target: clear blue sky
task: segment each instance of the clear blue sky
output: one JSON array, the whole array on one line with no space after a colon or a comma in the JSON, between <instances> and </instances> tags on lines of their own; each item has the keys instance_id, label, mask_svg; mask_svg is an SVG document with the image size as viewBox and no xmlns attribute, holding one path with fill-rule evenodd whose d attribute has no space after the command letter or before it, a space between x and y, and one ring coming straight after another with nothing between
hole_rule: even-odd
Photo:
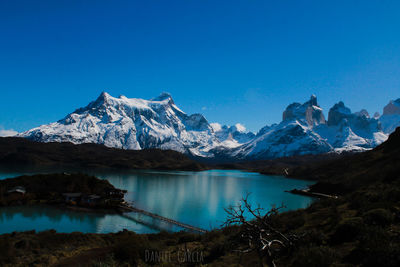
<instances>
[{"instance_id":1,"label":"clear blue sky","mask_svg":"<svg viewBox=\"0 0 400 267\"><path fill-rule=\"evenodd\" d=\"M203 113L210 122L226 124L241 123L254 132L265 125L280 121L283 109L292 102L303 102L315 93L327 116L328 109L341 99L354 111L365 108L371 113L379 111L392 99L400 98L400 1L284 1L207 1L203 0L89 1L38 1L2 0L0 6L0 129L24 130L60 119L77 108L86 105L104 90L115 96L123 94L128 97L153 98L163 91L170 92L178 106L187 113Z\"/></svg>"}]
</instances>

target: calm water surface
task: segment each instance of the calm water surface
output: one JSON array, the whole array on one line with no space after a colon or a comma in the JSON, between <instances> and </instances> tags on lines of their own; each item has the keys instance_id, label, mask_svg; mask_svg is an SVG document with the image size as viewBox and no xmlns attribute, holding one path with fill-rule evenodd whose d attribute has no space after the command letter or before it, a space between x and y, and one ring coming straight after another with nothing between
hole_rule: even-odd
<instances>
[{"instance_id":1,"label":"calm water surface","mask_svg":"<svg viewBox=\"0 0 400 267\"><path fill-rule=\"evenodd\" d=\"M286 190L305 187L312 183L308 181L289 179L277 176L270 176L233 170L213 170L200 172L185 172L138 171L119 173L107 173L92 171L85 171L101 178L106 179L116 187L128 191L125 196L126 200L132 202L138 207L169 218L206 229L219 227L227 217L224 208L237 203L247 192L251 193L249 198L253 205L259 204L267 209L274 205L284 204L290 210L308 207L313 199L284 192ZM153 233L161 230L172 231L180 231L179 227L139 214L129 213L124 216L113 214L90 213L71 211L49 206L16 206L18 207L0 207L0 234L14 231L55 229L59 232L72 232L76 231L98 233L117 232L125 228L139 233ZM21 175L23 173L12 173L0 172L0 179Z\"/></svg>"}]
</instances>

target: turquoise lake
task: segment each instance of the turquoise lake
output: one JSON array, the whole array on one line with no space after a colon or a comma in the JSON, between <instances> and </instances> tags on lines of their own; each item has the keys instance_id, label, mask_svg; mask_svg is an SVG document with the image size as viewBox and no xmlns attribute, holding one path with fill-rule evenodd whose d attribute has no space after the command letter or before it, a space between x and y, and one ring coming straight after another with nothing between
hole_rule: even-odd
<instances>
[{"instance_id":1,"label":"turquoise lake","mask_svg":"<svg viewBox=\"0 0 400 267\"><path fill-rule=\"evenodd\" d=\"M114 173L91 171L86 172L108 181L118 188L128 190L125 199L139 208L188 224L202 228L207 230L220 227L226 218L225 208L238 203L243 196L250 192L249 199L254 206L258 204L266 209L284 204L287 211L307 207L313 200L308 197L290 194L284 191L296 188L304 188L313 183L309 181L290 179L278 176L271 176L233 170L212 170L199 172L173 171L137 171ZM102 233L115 232L126 229L141 233L154 233L162 230L169 231L181 231L179 227L137 213L127 213L123 215L73 211L49 206L15 206L13 207L0 207L0 233L31 230L41 231L54 228L57 232L71 232ZM24 173L12 173L0 172L0 179L18 176Z\"/></svg>"}]
</instances>

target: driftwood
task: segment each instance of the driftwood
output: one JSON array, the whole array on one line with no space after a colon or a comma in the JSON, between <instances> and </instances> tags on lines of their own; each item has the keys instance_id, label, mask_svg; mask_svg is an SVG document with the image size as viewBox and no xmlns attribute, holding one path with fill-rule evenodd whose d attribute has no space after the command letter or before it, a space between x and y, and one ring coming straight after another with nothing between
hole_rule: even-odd
<instances>
[{"instance_id":1,"label":"driftwood","mask_svg":"<svg viewBox=\"0 0 400 267\"><path fill-rule=\"evenodd\" d=\"M294 236L286 236L272 226L271 220L273 216L278 214L280 210L285 206L273 207L268 211L266 211L258 205L256 209L252 207L248 200L249 194L247 194L237 206L231 206L225 209L228 215L228 216L223 226L238 225L240 226L239 238L247 244L236 251L242 253L256 252L260 259L260 265L264 267L264 263L271 267L276 267L274 260L277 253L290 249L293 245ZM248 216L245 215L251 215L249 220Z\"/></svg>"}]
</instances>

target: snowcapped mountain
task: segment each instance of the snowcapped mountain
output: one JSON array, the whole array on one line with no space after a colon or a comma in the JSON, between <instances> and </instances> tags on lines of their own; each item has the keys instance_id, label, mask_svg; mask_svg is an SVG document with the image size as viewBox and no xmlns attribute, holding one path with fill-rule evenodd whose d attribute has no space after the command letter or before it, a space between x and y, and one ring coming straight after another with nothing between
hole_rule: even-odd
<instances>
[{"instance_id":1,"label":"snowcapped mountain","mask_svg":"<svg viewBox=\"0 0 400 267\"><path fill-rule=\"evenodd\" d=\"M309 101L303 104L297 103L290 104L283 113L283 119L281 123L262 128L254 139L240 147L232 151L231 156L235 158L244 159L266 159L305 154L316 154L328 152L333 149L329 143L313 131L314 127L326 123L322 110L318 105L316 96L312 95Z\"/></svg>"},{"instance_id":2,"label":"snowcapped mountain","mask_svg":"<svg viewBox=\"0 0 400 267\"><path fill-rule=\"evenodd\" d=\"M322 108L318 105L316 96L312 95L308 102L290 104L283 113L282 122L264 127L256 134L249 132L240 124L232 126L223 126L218 123L210 123L200 114L188 115L178 108L169 94L165 93L151 100L132 98L121 96L117 98L103 92L97 99L86 106L78 109L59 121L32 129L19 135L36 141L47 142L97 143L112 147L127 149L143 149L150 148L171 149L194 156L221 159L239 160L246 159L268 159L295 155L327 153L325 152L360 151L372 148L386 140L388 135L400 124L400 99L390 102L384 109L383 116L375 115L371 119L366 109L354 113L340 101L329 110L328 120L325 119Z\"/></svg>"},{"instance_id":3,"label":"snowcapped mountain","mask_svg":"<svg viewBox=\"0 0 400 267\"><path fill-rule=\"evenodd\" d=\"M41 126L20 134L20 136L43 142L71 142L76 144L83 143L97 143L112 147L127 149L138 149L153 148L170 149L197 156L210 157L209 150L217 146L224 146L224 140L220 141L213 128L201 114L188 115L178 108L169 94L165 93L151 100L128 98L122 96L115 98L104 92L98 98L87 106L76 110L57 122ZM235 139L232 134L230 140L234 143L241 143Z\"/></svg>"},{"instance_id":4,"label":"snowcapped mountain","mask_svg":"<svg viewBox=\"0 0 400 267\"><path fill-rule=\"evenodd\" d=\"M384 107L383 114L383 115L379 117L380 123L381 121L383 131L387 134L393 133L395 129L400 126L400 97L399 99L390 101L390 103Z\"/></svg>"},{"instance_id":5,"label":"snowcapped mountain","mask_svg":"<svg viewBox=\"0 0 400 267\"><path fill-rule=\"evenodd\" d=\"M318 154L328 152L332 150L332 147L322 138L311 130L313 129L307 125L301 120L292 119L294 120L285 120L267 130L262 134L257 136L251 141L238 148L231 153L232 157L240 159L269 159L295 155L312 154Z\"/></svg>"},{"instance_id":6,"label":"snowcapped mountain","mask_svg":"<svg viewBox=\"0 0 400 267\"><path fill-rule=\"evenodd\" d=\"M386 140L388 136L383 132L379 121L375 118L371 118L366 110L362 110L354 113L340 101L340 102L334 105L329 111L327 124L321 125L313 130L329 142L332 147L337 151L361 151L375 147Z\"/></svg>"},{"instance_id":7,"label":"snowcapped mountain","mask_svg":"<svg viewBox=\"0 0 400 267\"><path fill-rule=\"evenodd\" d=\"M246 132L246 128L242 125L238 123L236 125L232 126L228 126L226 125L222 126L218 123L211 123L212 128L213 127L215 135L221 143L222 147L229 148L234 148L252 140L255 136L255 134L251 132Z\"/></svg>"},{"instance_id":8,"label":"snowcapped mountain","mask_svg":"<svg viewBox=\"0 0 400 267\"><path fill-rule=\"evenodd\" d=\"M309 101L302 104L298 103L290 104L283 113L283 119L281 123L262 128L255 138L249 142L233 150L230 154L232 157L242 159L267 159L288 156L308 154L317 154L335 151L339 152L344 151L361 151L372 148L386 140L387 136L382 130L379 121L374 118L369 118L368 112L364 110L354 113L341 102L337 103L330 109L329 114L328 121L325 120L322 108L318 105L316 96L312 95Z\"/></svg>"},{"instance_id":9,"label":"snowcapped mountain","mask_svg":"<svg viewBox=\"0 0 400 267\"><path fill-rule=\"evenodd\" d=\"M301 121L311 127L326 123L322 110L318 105L316 96L312 95L309 101L302 104L296 102L289 105L283 113L283 121L292 121L296 120Z\"/></svg>"}]
</instances>

